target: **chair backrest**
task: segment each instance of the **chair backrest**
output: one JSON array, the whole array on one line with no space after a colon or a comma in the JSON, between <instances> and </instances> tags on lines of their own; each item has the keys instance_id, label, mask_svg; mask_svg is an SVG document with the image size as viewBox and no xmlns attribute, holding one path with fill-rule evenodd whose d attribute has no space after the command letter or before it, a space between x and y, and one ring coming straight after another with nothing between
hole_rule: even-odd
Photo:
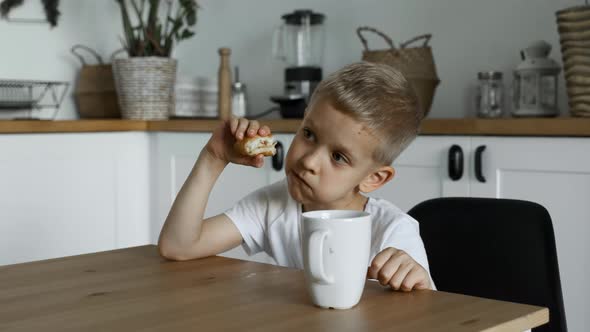
<instances>
[{"instance_id":1,"label":"chair backrest","mask_svg":"<svg viewBox=\"0 0 590 332\"><path fill-rule=\"evenodd\" d=\"M428 256L431 274L435 284L439 290L501 300L548 307L550 312L550 322L533 330L534 332L544 331L567 332L553 228L550 216L545 208L538 204L526 201L488 198L460 198L437 198L420 203L407 212L420 223L420 232Z\"/></svg>"}]
</instances>

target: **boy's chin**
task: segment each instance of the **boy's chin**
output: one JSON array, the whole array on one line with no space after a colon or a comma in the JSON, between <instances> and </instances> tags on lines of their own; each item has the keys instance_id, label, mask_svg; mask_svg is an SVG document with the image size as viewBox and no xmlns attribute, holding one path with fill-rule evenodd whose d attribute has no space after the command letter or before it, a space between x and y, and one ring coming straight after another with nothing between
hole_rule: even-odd
<instances>
[{"instance_id":1,"label":"boy's chin","mask_svg":"<svg viewBox=\"0 0 590 332\"><path fill-rule=\"evenodd\" d=\"M289 183L288 184L288 192L292 199L301 204L304 204L304 201L302 196L300 192L296 189Z\"/></svg>"},{"instance_id":2,"label":"boy's chin","mask_svg":"<svg viewBox=\"0 0 590 332\"><path fill-rule=\"evenodd\" d=\"M306 197L299 186L296 184L298 183L294 184L290 183L291 179L289 179L288 182L288 190L289 194L293 200L294 200L298 203L303 205L311 203L309 197Z\"/></svg>"}]
</instances>

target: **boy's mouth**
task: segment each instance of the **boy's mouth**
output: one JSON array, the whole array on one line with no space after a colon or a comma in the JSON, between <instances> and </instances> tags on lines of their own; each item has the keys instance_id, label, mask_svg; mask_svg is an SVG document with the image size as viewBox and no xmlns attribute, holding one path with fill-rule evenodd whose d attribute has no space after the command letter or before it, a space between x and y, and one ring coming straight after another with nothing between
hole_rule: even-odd
<instances>
[{"instance_id":1,"label":"boy's mouth","mask_svg":"<svg viewBox=\"0 0 590 332\"><path fill-rule=\"evenodd\" d=\"M310 188L312 187L300 176L295 172L293 171L291 172L294 177L300 182L306 186Z\"/></svg>"}]
</instances>

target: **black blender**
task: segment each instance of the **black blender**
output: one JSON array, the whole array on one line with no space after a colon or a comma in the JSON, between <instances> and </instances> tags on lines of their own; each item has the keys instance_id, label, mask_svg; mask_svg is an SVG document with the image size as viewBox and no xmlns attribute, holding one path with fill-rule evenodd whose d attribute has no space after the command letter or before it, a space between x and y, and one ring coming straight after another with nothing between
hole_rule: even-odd
<instances>
[{"instance_id":1,"label":"black blender","mask_svg":"<svg viewBox=\"0 0 590 332\"><path fill-rule=\"evenodd\" d=\"M325 15L308 10L297 10L282 16L283 24L276 30L273 45L273 55L286 63L284 93L270 98L274 102L280 105L280 110L282 118L302 118L309 99L318 83L322 80L322 69L321 69L325 35L324 26Z\"/></svg>"}]
</instances>

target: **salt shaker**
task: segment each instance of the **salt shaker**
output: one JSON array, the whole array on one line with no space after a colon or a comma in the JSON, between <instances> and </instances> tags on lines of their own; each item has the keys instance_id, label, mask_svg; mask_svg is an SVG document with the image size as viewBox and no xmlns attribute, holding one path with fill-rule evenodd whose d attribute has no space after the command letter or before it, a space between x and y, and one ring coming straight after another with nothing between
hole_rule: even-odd
<instances>
[{"instance_id":1,"label":"salt shaker","mask_svg":"<svg viewBox=\"0 0 590 332\"><path fill-rule=\"evenodd\" d=\"M502 80L502 73L497 71L478 72L478 87L476 97L477 115L478 117L491 118L501 117L503 113L504 93L504 88Z\"/></svg>"},{"instance_id":2,"label":"salt shaker","mask_svg":"<svg viewBox=\"0 0 590 332\"><path fill-rule=\"evenodd\" d=\"M246 85L239 80L239 68L236 66L234 70L234 74L235 80L232 85L232 112L234 116L239 117L245 117L247 113L248 105L247 98Z\"/></svg>"}]
</instances>

